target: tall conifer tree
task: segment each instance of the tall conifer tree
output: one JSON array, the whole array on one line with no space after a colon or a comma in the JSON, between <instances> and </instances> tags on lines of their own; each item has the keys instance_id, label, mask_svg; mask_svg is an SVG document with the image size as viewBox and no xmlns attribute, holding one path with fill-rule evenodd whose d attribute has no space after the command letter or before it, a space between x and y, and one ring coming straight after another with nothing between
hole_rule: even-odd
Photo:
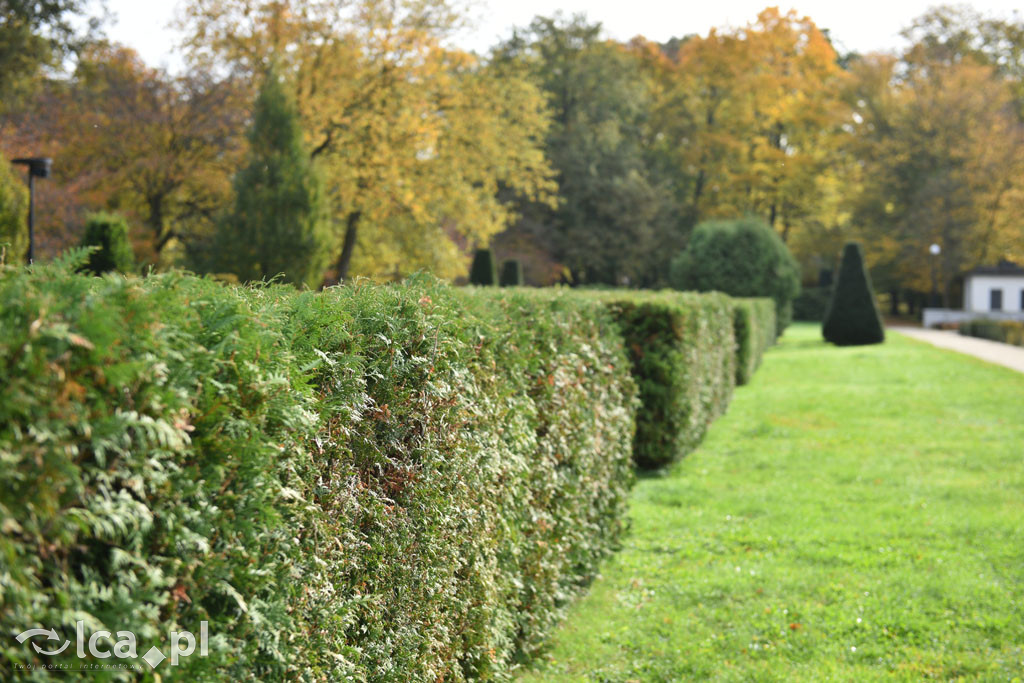
<instances>
[{"instance_id":1,"label":"tall conifer tree","mask_svg":"<svg viewBox=\"0 0 1024 683\"><path fill-rule=\"evenodd\" d=\"M266 279L282 274L286 282L316 286L320 283L330 255L322 178L312 161L303 141L300 119L294 100L284 86L276 66L271 64L256 102L252 126L248 135L250 147L246 166L234 178L235 200L234 208L219 230L215 259L220 265L219 270L234 273L243 281Z\"/></svg>"}]
</instances>

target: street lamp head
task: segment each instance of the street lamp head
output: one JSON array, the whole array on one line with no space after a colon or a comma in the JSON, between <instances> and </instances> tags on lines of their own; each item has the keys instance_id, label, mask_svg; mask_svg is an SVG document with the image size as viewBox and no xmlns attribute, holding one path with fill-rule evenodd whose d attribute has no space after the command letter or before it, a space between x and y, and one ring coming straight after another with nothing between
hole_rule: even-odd
<instances>
[{"instance_id":1,"label":"street lamp head","mask_svg":"<svg viewBox=\"0 0 1024 683\"><path fill-rule=\"evenodd\" d=\"M941 248L939 244L933 243L929 248L929 252L934 256L938 256L941 252Z\"/></svg>"},{"instance_id":2,"label":"street lamp head","mask_svg":"<svg viewBox=\"0 0 1024 683\"><path fill-rule=\"evenodd\" d=\"M45 178L50 177L52 169L52 159L43 157L34 157L32 158L21 158L13 159L12 163L24 165L28 166L29 173L32 177Z\"/></svg>"}]
</instances>

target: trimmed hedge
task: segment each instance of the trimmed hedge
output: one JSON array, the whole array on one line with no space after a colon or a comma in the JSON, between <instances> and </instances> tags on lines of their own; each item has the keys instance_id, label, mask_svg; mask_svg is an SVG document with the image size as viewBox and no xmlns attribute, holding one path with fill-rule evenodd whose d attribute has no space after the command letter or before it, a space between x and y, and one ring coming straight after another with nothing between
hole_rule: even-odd
<instances>
[{"instance_id":1,"label":"trimmed hedge","mask_svg":"<svg viewBox=\"0 0 1024 683\"><path fill-rule=\"evenodd\" d=\"M620 324L633 368L642 406L637 418L634 458L640 467L653 468L665 465L692 451L702 439L710 423L726 410L735 385L736 365L733 300L724 294L710 293L592 291L585 294L606 302Z\"/></svg>"},{"instance_id":2,"label":"trimmed hedge","mask_svg":"<svg viewBox=\"0 0 1024 683\"><path fill-rule=\"evenodd\" d=\"M823 337L828 341L839 346L876 344L884 342L885 337L884 326L873 289L869 272L865 265L861 245L855 241L846 244L842 253L837 276L822 326Z\"/></svg>"},{"instance_id":3,"label":"trimmed hedge","mask_svg":"<svg viewBox=\"0 0 1024 683\"><path fill-rule=\"evenodd\" d=\"M978 319L959 324L959 333L966 336L971 336L1024 347L1024 322L1004 320Z\"/></svg>"},{"instance_id":4,"label":"trimmed hedge","mask_svg":"<svg viewBox=\"0 0 1024 683\"><path fill-rule=\"evenodd\" d=\"M736 341L736 385L743 385L748 383L759 366L766 350L776 342L777 336L776 309L774 301L768 298L733 299L734 313L734 330Z\"/></svg>"},{"instance_id":5,"label":"trimmed hedge","mask_svg":"<svg viewBox=\"0 0 1024 683\"><path fill-rule=\"evenodd\" d=\"M200 620L209 620L209 657L194 655L159 673L183 680L236 679L471 680L505 677L512 663L532 656L565 607L619 541L630 478L636 390L616 322L601 303L559 291L486 293L454 290L424 279L401 287L349 286L312 294L281 287L246 289L176 273L141 279L73 275L68 267L46 267L0 274L0 458L0 572L5 576L0 624L5 634L52 626L70 636L78 619L88 630L133 630L140 638L138 653L166 645L170 628L198 631ZM13 665L41 659L9 637L0 646L0 679L13 678Z\"/></svg>"},{"instance_id":6,"label":"trimmed hedge","mask_svg":"<svg viewBox=\"0 0 1024 683\"><path fill-rule=\"evenodd\" d=\"M139 635L138 654L155 644L167 654L168 632L209 624L209 656L188 656L160 675L178 679L441 680L503 679L542 648L544 638L621 538L634 458L643 466L662 465L690 451L729 402L736 377L737 329L746 367L755 368L773 325L761 300L735 301L723 295L447 287L425 277L395 287L358 284L304 293L285 286L236 287L177 273L140 278L77 276L73 257L65 264L0 272L0 520L1 629L7 634L53 626L70 638L79 619L91 632L127 630ZM10 638L0 645L0 679L11 679L17 664L42 663L31 649Z\"/></svg>"}]
</instances>

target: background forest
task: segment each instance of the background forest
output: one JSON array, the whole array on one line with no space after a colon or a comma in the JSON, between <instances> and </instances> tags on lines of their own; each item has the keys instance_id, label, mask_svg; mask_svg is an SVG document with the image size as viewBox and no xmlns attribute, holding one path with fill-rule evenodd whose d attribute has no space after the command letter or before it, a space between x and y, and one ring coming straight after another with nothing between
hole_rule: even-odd
<instances>
[{"instance_id":1,"label":"background forest","mask_svg":"<svg viewBox=\"0 0 1024 683\"><path fill-rule=\"evenodd\" d=\"M1024 258L1024 22L989 18L964 7L936 7L905 28L909 47L900 54L841 54L810 18L769 7L744 28L682 36L660 45L638 37L625 44L609 40L584 17L539 17L481 56L455 48L451 36L466 20L458 6L445 0L280 1L190 0L181 7L186 71L176 76L146 66L132 50L107 41L82 0L30 3L0 2L0 148L6 157L52 156L55 177L37 185L37 257L47 259L81 240L88 214L101 210L125 216L139 268L180 266L242 280L276 276L313 287L358 275L389 281L423 269L452 280L466 276L474 250L486 246L523 264L526 282L655 287L668 284L670 262L702 220L756 216L772 226L799 260L805 286L827 281L843 242L861 240L877 289L896 293L929 291L934 276L947 303L954 305L959 275L977 265ZM11 242L9 262L23 252L24 179L5 163L0 169L0 242Z\"/></svg>"}]
</instances>

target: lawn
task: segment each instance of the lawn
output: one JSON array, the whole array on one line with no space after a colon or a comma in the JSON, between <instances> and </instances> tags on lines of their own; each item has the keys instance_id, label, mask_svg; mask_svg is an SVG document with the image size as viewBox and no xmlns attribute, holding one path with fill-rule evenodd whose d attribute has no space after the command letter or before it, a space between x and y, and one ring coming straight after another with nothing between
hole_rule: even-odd
<instances>
[{"instance_id":1,"label":"lawn","mask_svg":"<svg viewBox=\"0 0 1024 683\"><path fill-rule=\"evenodd\" d=\"M881 346L837 348L821 343L818 326L795 325L769 354L750 385L739 389L727 415L714 424L701 448L667 471L640 480L632 496L632 531L621 552L608 562L587 597L573 608L547 656L522 681L830 680L1015 679L1024 667L1024 375L894 335Z\"/></svg>"}]
</instances>

